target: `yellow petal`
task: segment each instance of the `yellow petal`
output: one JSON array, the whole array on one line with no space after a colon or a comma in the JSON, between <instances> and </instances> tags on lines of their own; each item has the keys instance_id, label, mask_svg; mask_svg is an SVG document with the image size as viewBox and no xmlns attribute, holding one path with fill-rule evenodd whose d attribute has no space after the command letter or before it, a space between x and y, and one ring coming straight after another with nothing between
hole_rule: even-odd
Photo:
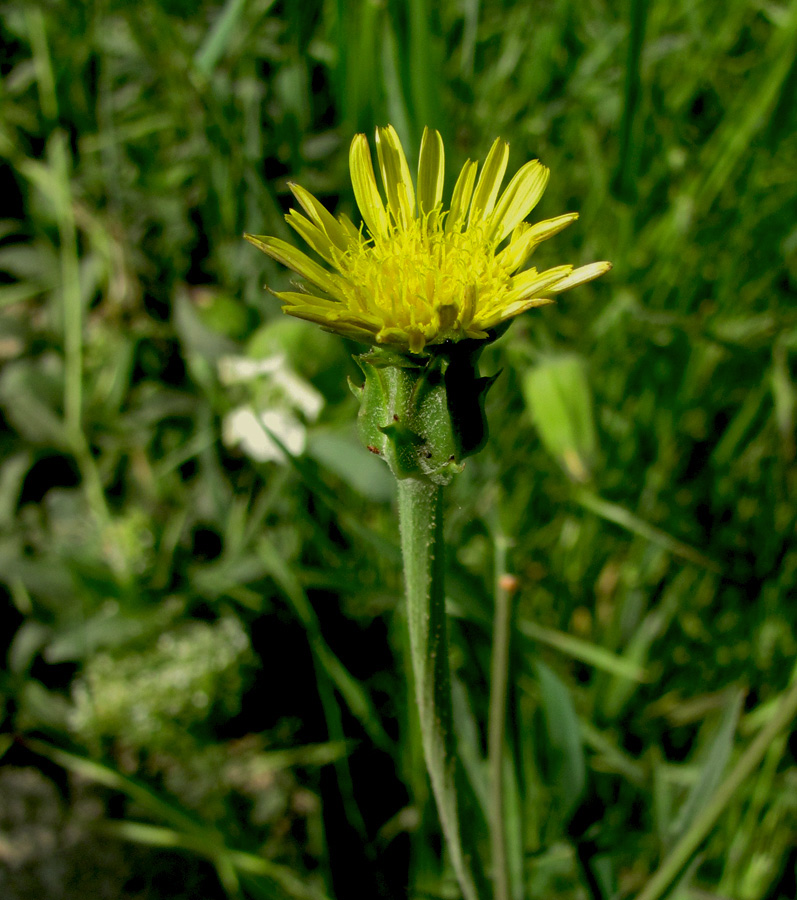
<instances>
[{"instance_id":1,"label":"yellow petal","mask_svg":"<svg viewBox=\"0 0 797 900\"><path fill-rule=\"evenodd\" d=\"M321 297L310 293L295 291L278 291L273 293L277 297L287 306L294 308L301 308L306 307L318 310L331 311L338 311L343 308L340 301L331 299L327 297Z\"/></svg>"},{"instance_id":2,"label":"yellow petal","mask_svg":"<svg viewBox=\"0 0 797 900\"><path fill-rule=\"evenodd\" d=\"M360 231L345 214L342 213L338 215L338 220L346 235L348 242L350 243L359 244Z\"/></svg>"},{"instance_id":3,"label":"yellow petal","mask_svg":"<svg viewBox=\"0 0 797 900\"><path fill-rule=\"evenodd\" d=\"M578 219L579 214L575 212L560 215L560 216L538 222L531 226L529 232L530 237L537 243L544 241L557 234L573 222Z\"/></svg>"},{"instance_id":4,"label":"yellow petal","mask_svg":"<svg viewBox=\"0 0 797 900\"><path fill-rule=\"evenodd\" d=\"M533 250L538 244L560 232L578 218L578 213L569 213L558 217L542 221L533 225L521 223L516 228L509 245L497 255L496 259L500 265L510 272L515 271L526 261Z\"/></svg>"},{"instance_id":5,"label":"yellow petal","mask_svg":"<svg viewBox=\"0 0 797 900\"><path fill-rule=\"evenodd\" d=\"M504 311L504 319L515 316L532 308L536 308L556 302L550 298L540 297L534 297L511 304Z\"/></svg>"},{"instance_id":6,"label":"yellow petal","mask_svg":"<svg viewBox=\"0 0 797 900\"><path fill-rule=\"evenodd\" d=\"M404 152L397 134L392 125L376 129L376 147L384 186L388 202L388 206L395 222L405 229L409 228L412 221L415 217L415 196L410 173Z\"/></svg>"},{"instance_id":7,"label":"yellow petal","mask_svg":"<svg viewBox=\"0 0 797 900\"><path fill-rule=\"evenodd\" d=\"M311 222L292 208L285 217L288 224L296 230L308 245L323 258L330 263L334 263L333 245L328 236Z\"/></svg>"},{"instance_id":8,"label":"yellow petal","mask_svg":"<svg viewBox=\"0 0 797 900\"><path fill-rule=\"evenodd\" d=\"M376 238L385 237L388 232L388 218L376 184L370 150L365 135L359 134L354 137L351 145L349 158L352 183L357 203L363 218L371 234Z\"/></svg>"},{"instance_id":9,"label":"yellow petal","mask_svg":"<svg viewBox=\"0 0 797 900\"><path fill-rule=\"evenodd\" d=\"M465 291L458 319L458 324L464 328L468 328L471 324L476 313L476 302L478 298L477 288L474 286L469 286Z\"/></svg>"},{"instance_id":10,"label":"yellow petal","mask_svg":"<svg viewBox=\"0 0 797 900\"><path fill-rule=\"evenodd\" d=\"M311 193L295 183L289 183L289 187L296 198L314 224L325 233L332 243L342 251L346 250L349 242L342 226L332 215Z\"/></svg>"},{"instance_id":11,"label":"yellow petal","mask_svg":"<svg viewBox=\"0 0 797 900\"><path fill-rule=\"evenodd\" d=\"M530 309L551 304L555 302L549 298L534 297L526 300L512 302L497 312L488 317L479 318L478 323L483 329L488 330L495 327L499 324L524 312Z\"/></svg>"},{"instance_id":12,"label":"yellow petal","mask_svg":"<svg viewBox=\"0 0 797 900\"><path fill-rule=\"evenodd\" d=\"M509 145L498 137L493 144L482 169L470 209L469 224L480 221L492 213L501 183L508 163Z\"/></svg>"},{"instance_id":13,"label":"yellow petal","mask_svg":"<svg viewBox=\"0 0 797 900\"><path fill-rule=\"evenodd\" d=\"M360 341L390 345L410 353L423 353L428 346L470 338L483 341L494 327L528 309L552 302L550 296L592 280L611 268L605 261L575 269L567 264L544 271L520 271L535 246L563 229L578 217L574 212L535 224L524 221L545 190L549 171L536 160L526 163L501 192L508 159L508 145L499 139L493 144L480 172L477 163L467 161L458 177L448 212L443 210L444 148L439 132L426 128L422 138L415 189L397 133L390 126L377 129L378 163L386 191L380 192L374 173L375 162L364 135L353 138L349 158L354 190L364 223L357 228L346 216L333 216L317 198L296 184L290 186L299 204L285 218L313 249L331 265L326 269L289 244L275 238L246 235L253 244L303 277L295 289L278 294L289 314L318 323L321 327ZM505 240L508 246L496 253Z\"/></svg>"},{"instance_id":14,"label":"yellow petal","mask_svg":"<svg viewBox=\"0 0 797 900\"><path fill-rule=\"evenodd\" d=\"M368 333L372 336L382 327L382 323L374 316L365 315L360 313L354 313L341 303L314 295L297 292L276 292L276 296L284 303L284 311L294 316L312 321L324 323L338 330L338 326L345 325L350 329L357 328L364 334Z\"/></svg>"},{"instance_id":15,"label":"yellow petal","mask_svg":"<svg viewBox=\"0 0 797 900\"><path fill-rule=\"evenodd\" d=\"M557 282L548 289L548 293L559 293L568 290L597 278L609 271L612 267L611 263L607 261L602 261L589 264L573 270L568 276Z\"/></svg>"},{"instance_id":16,"label":"yellow petal","mask_svg":"<svg viewBox=\"0 0 797 900\"><path fill-rule=\"evenodd\" d=\"M459 231L468 209L473 191L478 164L474 161L468 160L463 167L455 185L445 227L446 234Z\"/></svg>"},{"instance_id":17,"label":"yellow petal","mask_svg":"<svg viewBox=\"0 0 797 900\"><path fill-rule=\"evenodd\" d=\"M318 313L311 309L299 308L293 308L285 306L282 311L294 317L317 324L326 330L335 332L349 338L366 343L372 343L375 338L375 332L352 322L338 320L323 313Z\"/></svg>"},{"instance_id":18,"label":"yellow petal","mask_svg":"<svg viewBox=\"0 0 797 900\"><path fill-rule=\"evenodd\" d=\"M541 272L531 269L516 276L512 279L511 288L505 298L506 302L524 301L534 296L538 296L544 291L552 292L551 286L571 275L574 268L570 265L562 265Z\"/></svg>"},{"instance_id":19,"label":"yellow petal","mask_svg":"<svg viewBox=\"0 0 797 900\"><path fill-rule=\"evenodd\" d=\"M436 130L432 130L426 127L422 138L419 158L417 187L419 211L422 216L432 211L441 202L443 190L444 176L444 146L440 133Z\"/></svg>"},{"instance_id":20,"label":"yellow petal","mask_svg":"<svg viewBox=\"0 0 797 900\"><path fill-rule=\"evenodd\" d=\"M274 237L245 234L245 239L277 261L296 272L312 284L337 297L340 293L339 281L330 273L301 252L286 242Z\"/></svg>"},{"instance_id":21,"label":"yellow petal","mask_svg":"<svg viewBox=\"0 0 797 900\"><path fill-rule=\"evenodd\" d=\"M515 175L500 198L490 219L490 236L495 238L500 242L527 216L540 200L549 179L549 170L536 159L525 164Z\"/></svg>"}]
</instances>

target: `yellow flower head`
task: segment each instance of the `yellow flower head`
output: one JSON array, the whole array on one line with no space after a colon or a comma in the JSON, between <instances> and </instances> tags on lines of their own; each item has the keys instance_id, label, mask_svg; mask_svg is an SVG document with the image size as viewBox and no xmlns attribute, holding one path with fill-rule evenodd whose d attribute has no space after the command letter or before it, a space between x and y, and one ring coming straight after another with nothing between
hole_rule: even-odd
<instances>
[{"instance_id":1,"label":"yellow flower head","mask_svg":"<svg viewBox=\"0 0 797 900\"><path fill-rule=\"evenodd\" d=\"M496 138L477 179L477 163L467 160L455 185L449 209L443 211L444 149L440 133L426 127L422 138L416 190L399 138L391 125L376 131L377 153L387 204L378 190L366 135L355 135L350 150L350 169L355 196L366 227L358 230L344 214L335 219L318 200L294 183L290 187L306 215L291 209L286 220L335 271L329 271L286 242L273 237L245 235L250 242L303 277L310 289L277 293L288 313L360 341L387 345L418 354L427 346L466 338L487 339L488 331L530 308L552 302L548 297L592 280L612 267L607 261L576 268L568 264L539 272L534 267L520 271L537 244L562 230L579 216L573 212L532 225L524 221L541 197L550 173L537 159L525 164L498 197L508 159L508 143Z\"/></svg>"}]
</instances>

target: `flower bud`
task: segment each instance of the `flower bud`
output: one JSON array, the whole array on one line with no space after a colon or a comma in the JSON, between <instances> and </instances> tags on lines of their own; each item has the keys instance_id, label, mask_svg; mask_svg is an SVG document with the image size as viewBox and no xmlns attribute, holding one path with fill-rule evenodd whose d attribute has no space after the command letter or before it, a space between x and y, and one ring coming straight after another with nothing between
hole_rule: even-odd
<instances>
[{"instance_id":1,"label":"flower bud","mask_svg":"<svg viewBox=\"0 0 797 900\"><path fill-rule=\"evenodd\" d=\"M485 395L497 376L480 377L477 364L482 342L464 341L425 357L409 356L376 348L355 358L365 377L363 386L351 386L360 403L359 424L361 436L368 449L385 460L397 479L414 478L444 485L462 469L465 458L478 452L487 440L487 426L484 409Z\"/></svg>"}]
</instances>

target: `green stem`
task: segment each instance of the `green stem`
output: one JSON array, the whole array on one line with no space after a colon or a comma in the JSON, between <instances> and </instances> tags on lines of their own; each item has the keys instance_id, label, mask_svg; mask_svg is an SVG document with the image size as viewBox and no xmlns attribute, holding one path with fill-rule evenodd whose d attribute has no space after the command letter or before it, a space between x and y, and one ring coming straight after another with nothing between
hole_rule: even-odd
<instances>
[{"instance_id":1,"label":"green stem","mask_svg":"<svg viewBox=\"0 0 797 900\"><path fill-rule=\"evenodd\" d=\"M59 220L61 275L63 300L65 375L64 413L68 438L74 445L80 441L82 432L83 303L82 305L76 226L71 192L66 142L66 136L60 131L52 137L52 148L54 167L58 174L63 194Z\"/></svg>"},{"instance_id":2,"label":"green stem","mask_svg":"<svg viewBox=\"0 0 797 900\"><path fill-rule=\"evenodd\" d=\"M458 816L456 784L456 760L453 745L451 694L445 612L442 489L437 485L418 479L398 479L398 492L401 539L408 607L410 649L425 760L451 862L465 900L477 900L476 888L461 845Z\"/></svg>"},{"instance_id":3,"label":"green stem","mask_svg":"<svg viewBox=\"0 0 797 900\"><path fill-rule=\"evenodd\" d=\"M505 829L503 767L507 688L509 661L511 598L503 579L506 569L507 543L503 534L495 537L495 605L491 667L488 737L488 754L490 778L490 827L493 891L494 900L508 900L510 894Z\"/></svg>"},{"instance_id":4,"label":"green stem","mask_svg":"<svg viewBox=\"0 0 797 900\"><path fill-rule=\"evenodd\" d=\"M761 763L776 736L790 723L797 713L797 680L783 696L771 718L744 752L730 773L684 835L674 847L639 895L636 900L657 900L667 891L712 829L726 807L743 783Z\"/></svg>"}]
</instances>

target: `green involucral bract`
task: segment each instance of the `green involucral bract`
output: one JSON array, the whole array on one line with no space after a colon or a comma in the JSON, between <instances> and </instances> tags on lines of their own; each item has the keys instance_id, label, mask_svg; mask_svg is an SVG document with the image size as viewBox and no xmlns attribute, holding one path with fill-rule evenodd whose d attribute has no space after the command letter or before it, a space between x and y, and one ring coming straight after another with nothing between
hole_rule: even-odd
<instances>
[{"instance_id":1,"label":"green involucral bract","mask_svg":"<svg viewBox=\"0 0 797 900\"><path fill-rule=\"evenodd\" d=\"M363 386L352 385L353 392L360 402L359 424L361 437L367 448L384 459L397 479L414 478L437 484L446 484L462 469L464 459L478 452L486 443L488 432L484 408L485 395L497 376L479 377L478 358L485 342L465 340L425 357L405 355L377 348L355 358L365 377Z\"/></svg>"}]
</instances>

